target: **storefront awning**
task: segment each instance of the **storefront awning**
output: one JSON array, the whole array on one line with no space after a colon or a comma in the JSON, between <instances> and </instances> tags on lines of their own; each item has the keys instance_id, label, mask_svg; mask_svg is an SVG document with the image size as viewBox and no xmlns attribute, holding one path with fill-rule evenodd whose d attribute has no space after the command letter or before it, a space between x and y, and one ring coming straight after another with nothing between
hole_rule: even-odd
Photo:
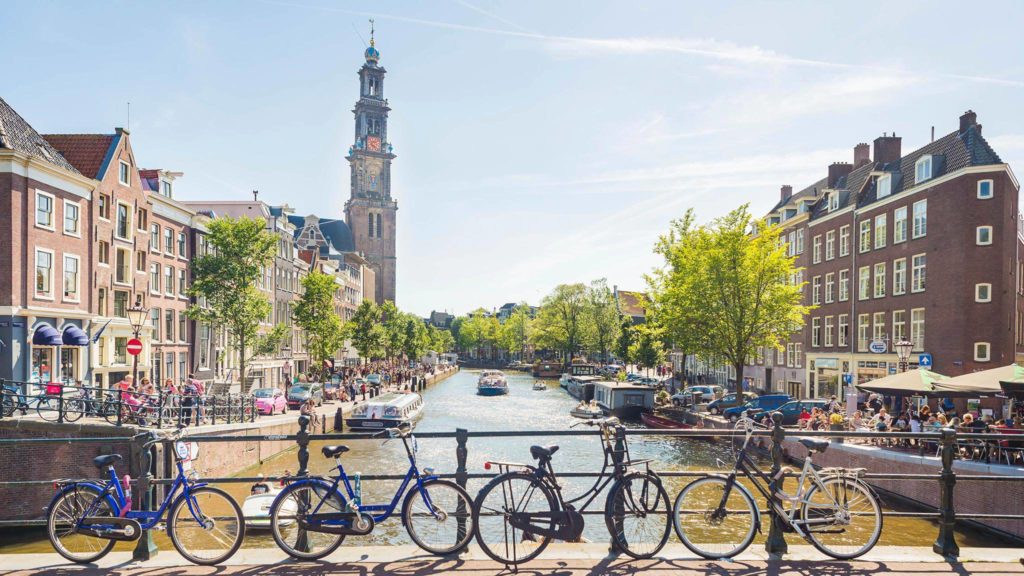
<instances>
[{"instance_id":1,"label":"storefront awning","mask_svg":"<svg viewBox=\"0 0 1024 576\"><path fill-rule=\"evenodd\" d=\"M1011 381L1024 377L1024 369L1014 364L1006 366L966 374L952 378L942 379L935 382L936 389L949 392L949 396L969 397L990 396L1001 393L1000 381Z\"/></svg>"},{"instance_id":2,"label":"storefront awning","mask_svg":"<svg viewBox=\"0 0 1024 576\"><path fill-rule=\"evenodd\" d=\"M89 337L78 327L74 325L69 325L64 330L62 336L62 341L64 345L73 346L87 346L90 342Z\"/></svg>"},{"instance_id":3,"label":"storefront awning","mask_svg":"<svg viewBox=\"0 0 1024 576\"><path fill-rule=\"evenodd\" d=\"M946 378L943 375L923 369L913 369L905 372L899 373L870 381L856 386L857 388L865 391L891 395L904 395L945 396L949 394L936 391L935 381Z\"/></svg>"},{"instance_id":4,"label":"storefront awning","mask_svg":"<svg viewBox=\"0 0 1024 576\"><path fill-rule=\"evenodd\" d=\"M62 341L61 336L56 329L48 325L41 325L35 329L32 340L32 344L38 346L62 346Z\"/></svg>"}]
</instances>

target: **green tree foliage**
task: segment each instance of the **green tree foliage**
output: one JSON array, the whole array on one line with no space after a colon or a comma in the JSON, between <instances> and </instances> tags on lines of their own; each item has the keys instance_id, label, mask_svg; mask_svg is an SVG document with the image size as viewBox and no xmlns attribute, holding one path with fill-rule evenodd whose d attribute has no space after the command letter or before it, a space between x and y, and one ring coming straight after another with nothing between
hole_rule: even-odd
<instances>
[{"instance_id":1,"label":"green tree foliage","mask_svg":"<svg viewBox=\"0 0 1024 576\"><path fill-rule=\"evenodd\" d=\"M438 353L446 353L452 351L455 346L455 339L451 331L430 326L429 328L430 348Z\"/></svg>"},{"instance_id":2,"label":"green tree foliage","mask_svg":"<svg viewBox=\"0 0 1024 576\"><path fill-rule=\"evenodd\" d=\"M425 354L430 347L431 342L429 333L427 327L422 319L412 314L403 314L405 324L403 348L403 352L408 360L415 361L420 360Z\"/></svg>"},{"instance_id":3,"label":"green tree foliage","mask_svg":"<svg viewBox=\"0 0 1024 576\"><path fill-rule=\"evenodd\" d=\"M334 294L338 287L333 277L318 271L313 271L302 279L303 292L293 311L293 318L296 325L305 331L308 351L318 371L323 365L325 360L335 355L344 343L345 337L343 322L335 311L334 304Z\"/></svg>"},{"instance_id":4,"label":"green tree foliage","mask_svg":"<svg viewBox=\"0 0 1024 576\"><path fill-rule=\"evenodd\" d=\"M529 342L533 329L533 321L530 316L530 307L523 302L515 306L510 315L501 326L499 332L499 344L502 349L517 355L521 360L529 346Z\"/></svg>"},{"instance_id":5,"label":"green tree foliage","mask_svg":"<svg viewBox=\"0 0 1024 576\"><path fill-rule=\"evenodd\" d=\"M634 339L634 327L631 319L627 317L622 317L620 321L619 335L616 341L615 350L616 354L623 363L627 365L634 361L631 355L631 349Z\"/></svg>"},{"instance_id":6,"label":"green tree foliage","mask_svg":"<svg viewBox=\"0 0 1024 576\"><path fill-rule=\"evenodd\" d=\"M402 352L405 347L406 321L405 317L392 301L386 301L379 307L384 335L383 345L384 349L384 356L387 358L393 358Z\"/></svg>"},{"instance_id":7,"label":"green tree foliage","mask_svg":"<svg viewBox=\"0 0 1024 576\"><path fill-rule=\"evenodd\" d=\"M467 315L459 324L458 341L459 348L466 351L473 350L479 351L483 347L496 344L500 329L497 319L492 316L487 315L486 311L480 308Z\"/></svg>"},{"instance_id":8,"label":"green tree foliage","mask_svg":"<svg viewBox=\"0 0 1024 576\"><path fill-rule=\"evenodd\" d=\"M345 336L352 342L352 346L358 351L361 358L368 360L382 357L384 353L385 339L385 331L381 323L381 309L373 301L364 300L359 306L353 316L344 326Z\"/></svg>"},{"instance_id":9,"label":"green tree foliage","mask_svg":"<svg viewBox=\"0 0 1024 576\"><path fill-rule=\"evenodd\" d=\"M237 219L222 217L209 222L207 238L211 249L210 253L195 255L191 264L193 280L188 292L202 303L190 306L186 312L189 318L225 329L229 337L229 344L239 352L240 380L246 373L247 349L258 345L267 346L283 338L281 329L262 339L257 338L260 323L270 314L272 307L268 299L255 287L265 267L272 264L277 245L277 236L267 230L264 221L244 217Z\"/></svg>"},{"instance_id":10,"label":"green tree foliage","mask_svg":"<svg viewBox=\"0 0 1024 576\"><path fill-rule=\"evenodd\" d=\"M662 338L664 334L664 329L650 323L646 323L632 327L633 341L629 349L629 355L637 365L648 370L657 366L665 361L665 348Z\"/></svg>"},{"instance_id":11,"label":"green tree foliage","mask_svg":"<svg viewBox=\"0 0 1024 576\"><path fill-rule=\"evenodd\" d=\"M535 322L535 342L541 347L561 351L567 361L587 342L590 326L587 310L588 302L586 285L580 283L559 285L541 301L540 309Z\"/></svg>"},{"instance_id":12,"label":"green tree foliage","mask_svg":"<svg viewBox=\"0 0 1024 576\"><path fill-rule=\"evenodd\" d=\"M668 234L661 238L655 250L665 258L665 266L651 276L651 287L660 322L673 337L692 337L699 345L701 355L723 357L735 368L738 382L742 382L743 366L747 358L753 357L757 346L775 346L801 326L810 308L800 304L802 287L789 281L795 269L793 257L788 256L777 226L762 225L757 234L751 234L752 219L745 205L705 226L695 226L692 212L674 223Z\"/></svg>"},{"instance_id":13,"label":"green tree foliage","mask_svg":"<svg viewBox=\"0 0 1024 576\"><path fill-rule=\"evenodd\" d=\"M600 356L602 361L607 361L609 353L618 339L621 328L620 319L613 292L607 285L607 280L602 278L591 283L587 290L587 305L586 309L592 338L592 347Z\"/></svg>"}]
</instances>

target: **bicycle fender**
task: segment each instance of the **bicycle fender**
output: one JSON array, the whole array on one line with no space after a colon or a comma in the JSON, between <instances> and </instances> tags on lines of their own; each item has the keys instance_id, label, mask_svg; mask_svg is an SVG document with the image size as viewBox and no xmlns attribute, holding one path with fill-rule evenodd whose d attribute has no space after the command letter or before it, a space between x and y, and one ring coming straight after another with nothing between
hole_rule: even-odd
<instances>
[{"instance_id":1,"label":"bicycle fender","mask_svg":"<svg viewBox=\"0 0 1024 576\"><path fill-rule=\"evenodd\" d=\"M108 502L115 516L119 516L121 512L121 508L115 498L108 494L104 494L106 484L101 484L91 481L77 481L62 486L56 493L44 510L47 516L60 496L79 487L88 487L94 489L99 493L104 495L104 499Z\"/></svg>"}]
</instances>

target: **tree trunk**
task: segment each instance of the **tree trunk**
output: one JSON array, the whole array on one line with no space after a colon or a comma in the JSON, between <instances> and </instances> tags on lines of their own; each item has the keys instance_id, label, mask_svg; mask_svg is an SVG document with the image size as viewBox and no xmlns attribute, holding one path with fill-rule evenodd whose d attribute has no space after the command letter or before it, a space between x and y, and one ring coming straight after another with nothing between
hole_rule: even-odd
<instances>
[{"instance_id":1,"label":"tree trunk","mask_svg":"<svg viewBox=\"0 0 1024 576\"><path fill-rule=\"evenodd\" d=\"M744 366L743 362L739 362L734 365L736 374L735 395L735 406L740 406L743 402L743 366Z\"/></svg>"},{"instance_id":2,"label":"tree trunk","mask_svg":"<svg viewBox=\"0 0 1024 576\"><path fill-rule=\"evenodd\" d=\"M240 358L239 363L240 371L239 375L240 383L240 392L244 392L243 390L244 386L246 369L246 342L244 333L241 334L239 339L240 347Z\"/></svg>"}]
</instances>

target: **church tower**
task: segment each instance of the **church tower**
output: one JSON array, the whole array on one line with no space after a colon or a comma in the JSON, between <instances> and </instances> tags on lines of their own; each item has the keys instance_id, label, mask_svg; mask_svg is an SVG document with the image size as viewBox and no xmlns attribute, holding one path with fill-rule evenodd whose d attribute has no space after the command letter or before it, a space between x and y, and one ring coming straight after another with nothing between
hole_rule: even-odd
<instances>
[{"instance_id":1,"label":"church tower","mask_svg":"<svg viewBox=\"0 0 1024 576\"><path fill-rule=\"evenodd\" d=\"M379 65L380 54L375 45L371 20L370 44L365 53L365 62L358 72L360 83L360 97L353 110L355 117L355 140L346 157L350 164L351 172L350 197L345 206L345 217L353 236L355 249L365 255L376 275L374 300L378 303L395 299L396 273L396 219L397 203L391 196L391 162L395 157L387 136L388 104L382 93L386 70Z\"/></svg>"}]
</instances>

